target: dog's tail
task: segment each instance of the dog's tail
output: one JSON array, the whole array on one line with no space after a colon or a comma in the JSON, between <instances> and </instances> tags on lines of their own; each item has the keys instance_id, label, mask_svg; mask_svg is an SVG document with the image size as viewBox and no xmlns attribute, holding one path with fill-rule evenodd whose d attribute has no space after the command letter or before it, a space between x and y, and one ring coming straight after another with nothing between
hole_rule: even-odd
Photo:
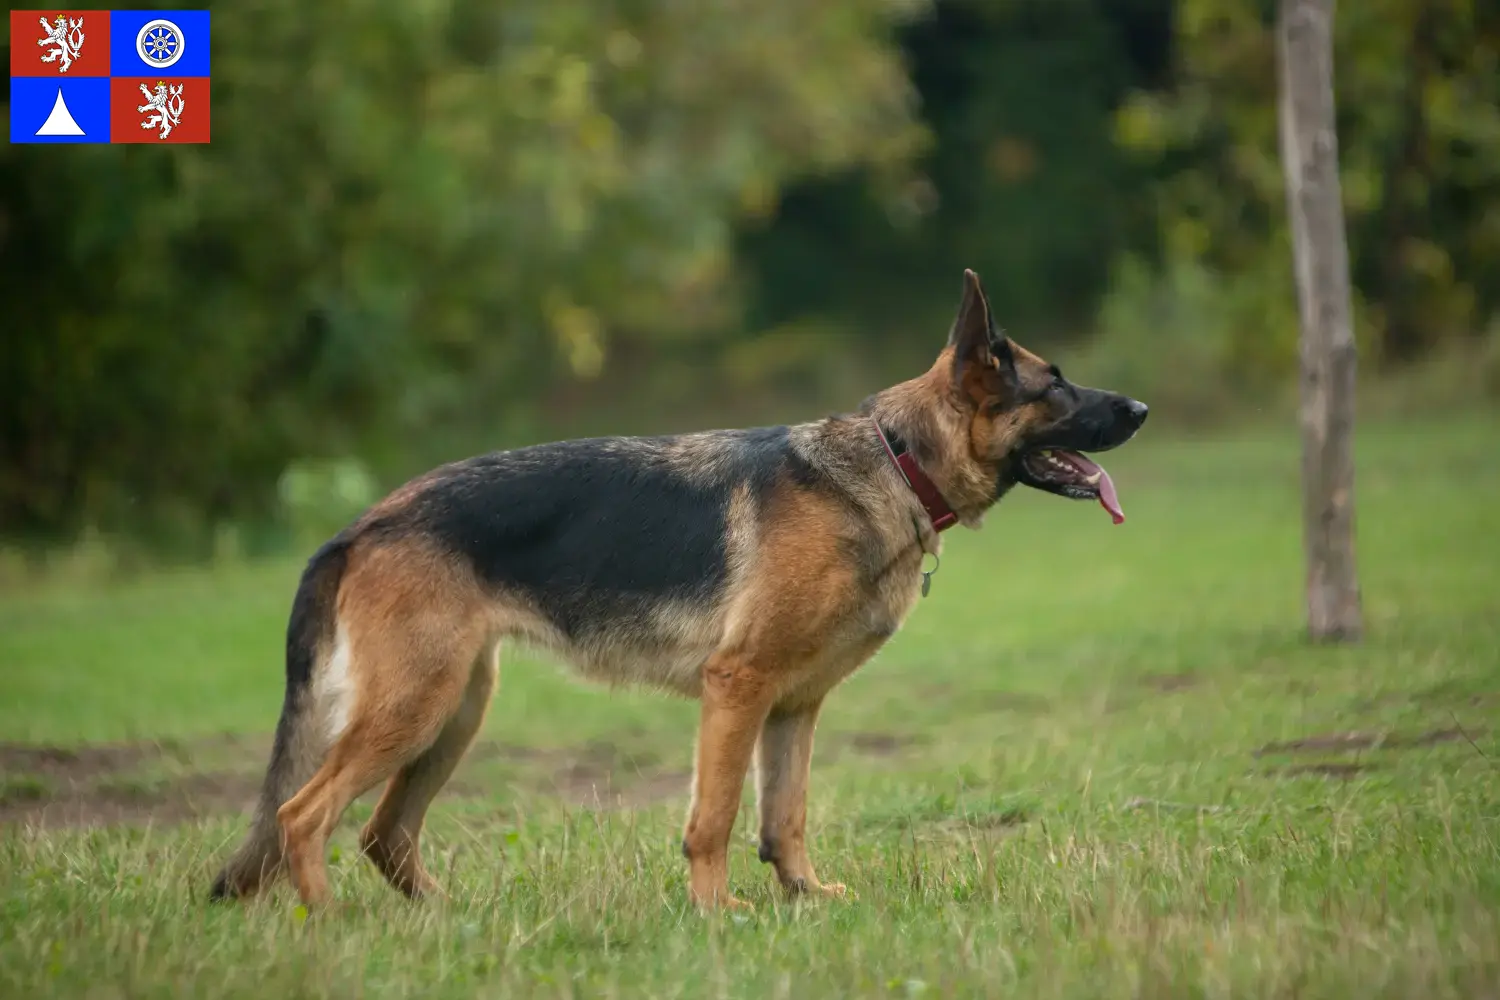
<instances>
[{"instance_id":1,"label":"dog's tail","mask_svg":"<svg viewBox=\"0 0 1500 1000\"><path fill-rule=\"evenodd\" d=\"M328 749L318 719L321 713L315 699L313 676L327 665L336 629L336 601L352 540L346 531L325 544L310 558L294 598L286 635L286 684L284 701L262 790L247 839L215 879L209 897L217 901L251 894L280 873L283 866L281 837L276 812L316 771Z\"/></svg>"}]
</instances>

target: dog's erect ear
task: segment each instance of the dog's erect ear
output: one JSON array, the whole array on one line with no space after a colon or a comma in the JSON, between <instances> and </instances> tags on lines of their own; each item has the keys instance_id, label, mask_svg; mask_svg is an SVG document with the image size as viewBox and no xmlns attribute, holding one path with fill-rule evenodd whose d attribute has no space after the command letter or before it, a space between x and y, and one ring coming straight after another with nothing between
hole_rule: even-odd
<instances>
[{"instance_id":1,"label":"dog's erect ear","mask_svg":"<svg viewBox=\"0 0 1500 1000\"><path fill-rule=\"evenodd\" d=\"M1008 385L1016 380L1015 362L1008 338L996 326L991 309L982 289L978 275L973 270L965 269L962 297L957 316L949 335L948 345L954 349L953 361L955 381L962 381L965 372L976 368L993 370Z\"/></svg>"}]
</instances>

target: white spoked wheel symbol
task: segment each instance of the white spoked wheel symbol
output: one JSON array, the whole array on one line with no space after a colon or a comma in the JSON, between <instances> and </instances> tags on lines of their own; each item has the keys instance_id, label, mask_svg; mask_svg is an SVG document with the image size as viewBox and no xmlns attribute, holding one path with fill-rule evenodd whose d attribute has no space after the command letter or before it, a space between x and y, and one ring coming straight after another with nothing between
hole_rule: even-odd
<instances>
[{"instance_id":1,"label":"white spoked wheel symbol","mask_svg":"<svg viewBox=\"0 0 1500 1000\"><path fill-rule=\"evenodd\" d=\"M176 23L165 19L155 19L146 23L139 31L136 41L137 54L154 69L162 69L172 66L181 58L185 50L185 36Z\"/></svg>"}]
</instances>

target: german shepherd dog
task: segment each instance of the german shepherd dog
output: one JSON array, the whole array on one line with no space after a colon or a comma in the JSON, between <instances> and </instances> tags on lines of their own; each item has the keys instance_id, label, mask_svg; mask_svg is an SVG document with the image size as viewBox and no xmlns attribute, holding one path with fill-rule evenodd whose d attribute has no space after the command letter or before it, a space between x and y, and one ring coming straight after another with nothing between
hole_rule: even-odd
<instances>
[{"instance_id":1,"label":"german shepherd dog","mask_svg":"<svg viewBox=\"0 0 1500 1000\"><path fill-rule=\"evenodd\" d=\"M1073 499L1098 499L1117 521L1124 519L1108 473L1082 454L1119 447L1142 426L1148 407L1124 395L1075 385L998 330L976 274L966 270L960 307L945 348L927 373L869 397L857 412L799 425L658 437L573 440L494 453L440 467L389 494L312 555L297 589L287 630L285 699L250 836L213 883L213 899L248 896L286 870L309 908L329 900L326 842L351 800L384 781L384 792L358 840L362 851L394 887L415 898L441 891L419 861L419 838L427 809L480 728L498 676L498 646L508 637L549 648L593 679L660 687L702 702L692 797L683 840L693 902L707 908L744 906L728 892L726 851L752 759L758 784L760 856L790 893L842 894L843 886L821 881L808 856L804 823L815 724L826 695L891 638L926 587L925 559L940 552L939 532L957 522L972 528L1016 483Z\"/></svg>"}]
</instances>

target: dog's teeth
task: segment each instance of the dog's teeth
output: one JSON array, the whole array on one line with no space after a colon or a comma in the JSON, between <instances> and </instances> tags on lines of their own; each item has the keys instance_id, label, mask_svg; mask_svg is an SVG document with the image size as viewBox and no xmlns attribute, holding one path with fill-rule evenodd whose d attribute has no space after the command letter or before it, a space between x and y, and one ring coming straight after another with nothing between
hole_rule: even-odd
<instances>
[{"instance_id":1,"label":"dog's teeth","mask_svg":"<svg viewBox=\"0 0 1500 1000\"><path fill-rule=\"evenodd\" d=\"M1097 484L1102 476L1098 473L1085 477L1085 482L1091 485Z\"/></svg>"}]
</instances>

